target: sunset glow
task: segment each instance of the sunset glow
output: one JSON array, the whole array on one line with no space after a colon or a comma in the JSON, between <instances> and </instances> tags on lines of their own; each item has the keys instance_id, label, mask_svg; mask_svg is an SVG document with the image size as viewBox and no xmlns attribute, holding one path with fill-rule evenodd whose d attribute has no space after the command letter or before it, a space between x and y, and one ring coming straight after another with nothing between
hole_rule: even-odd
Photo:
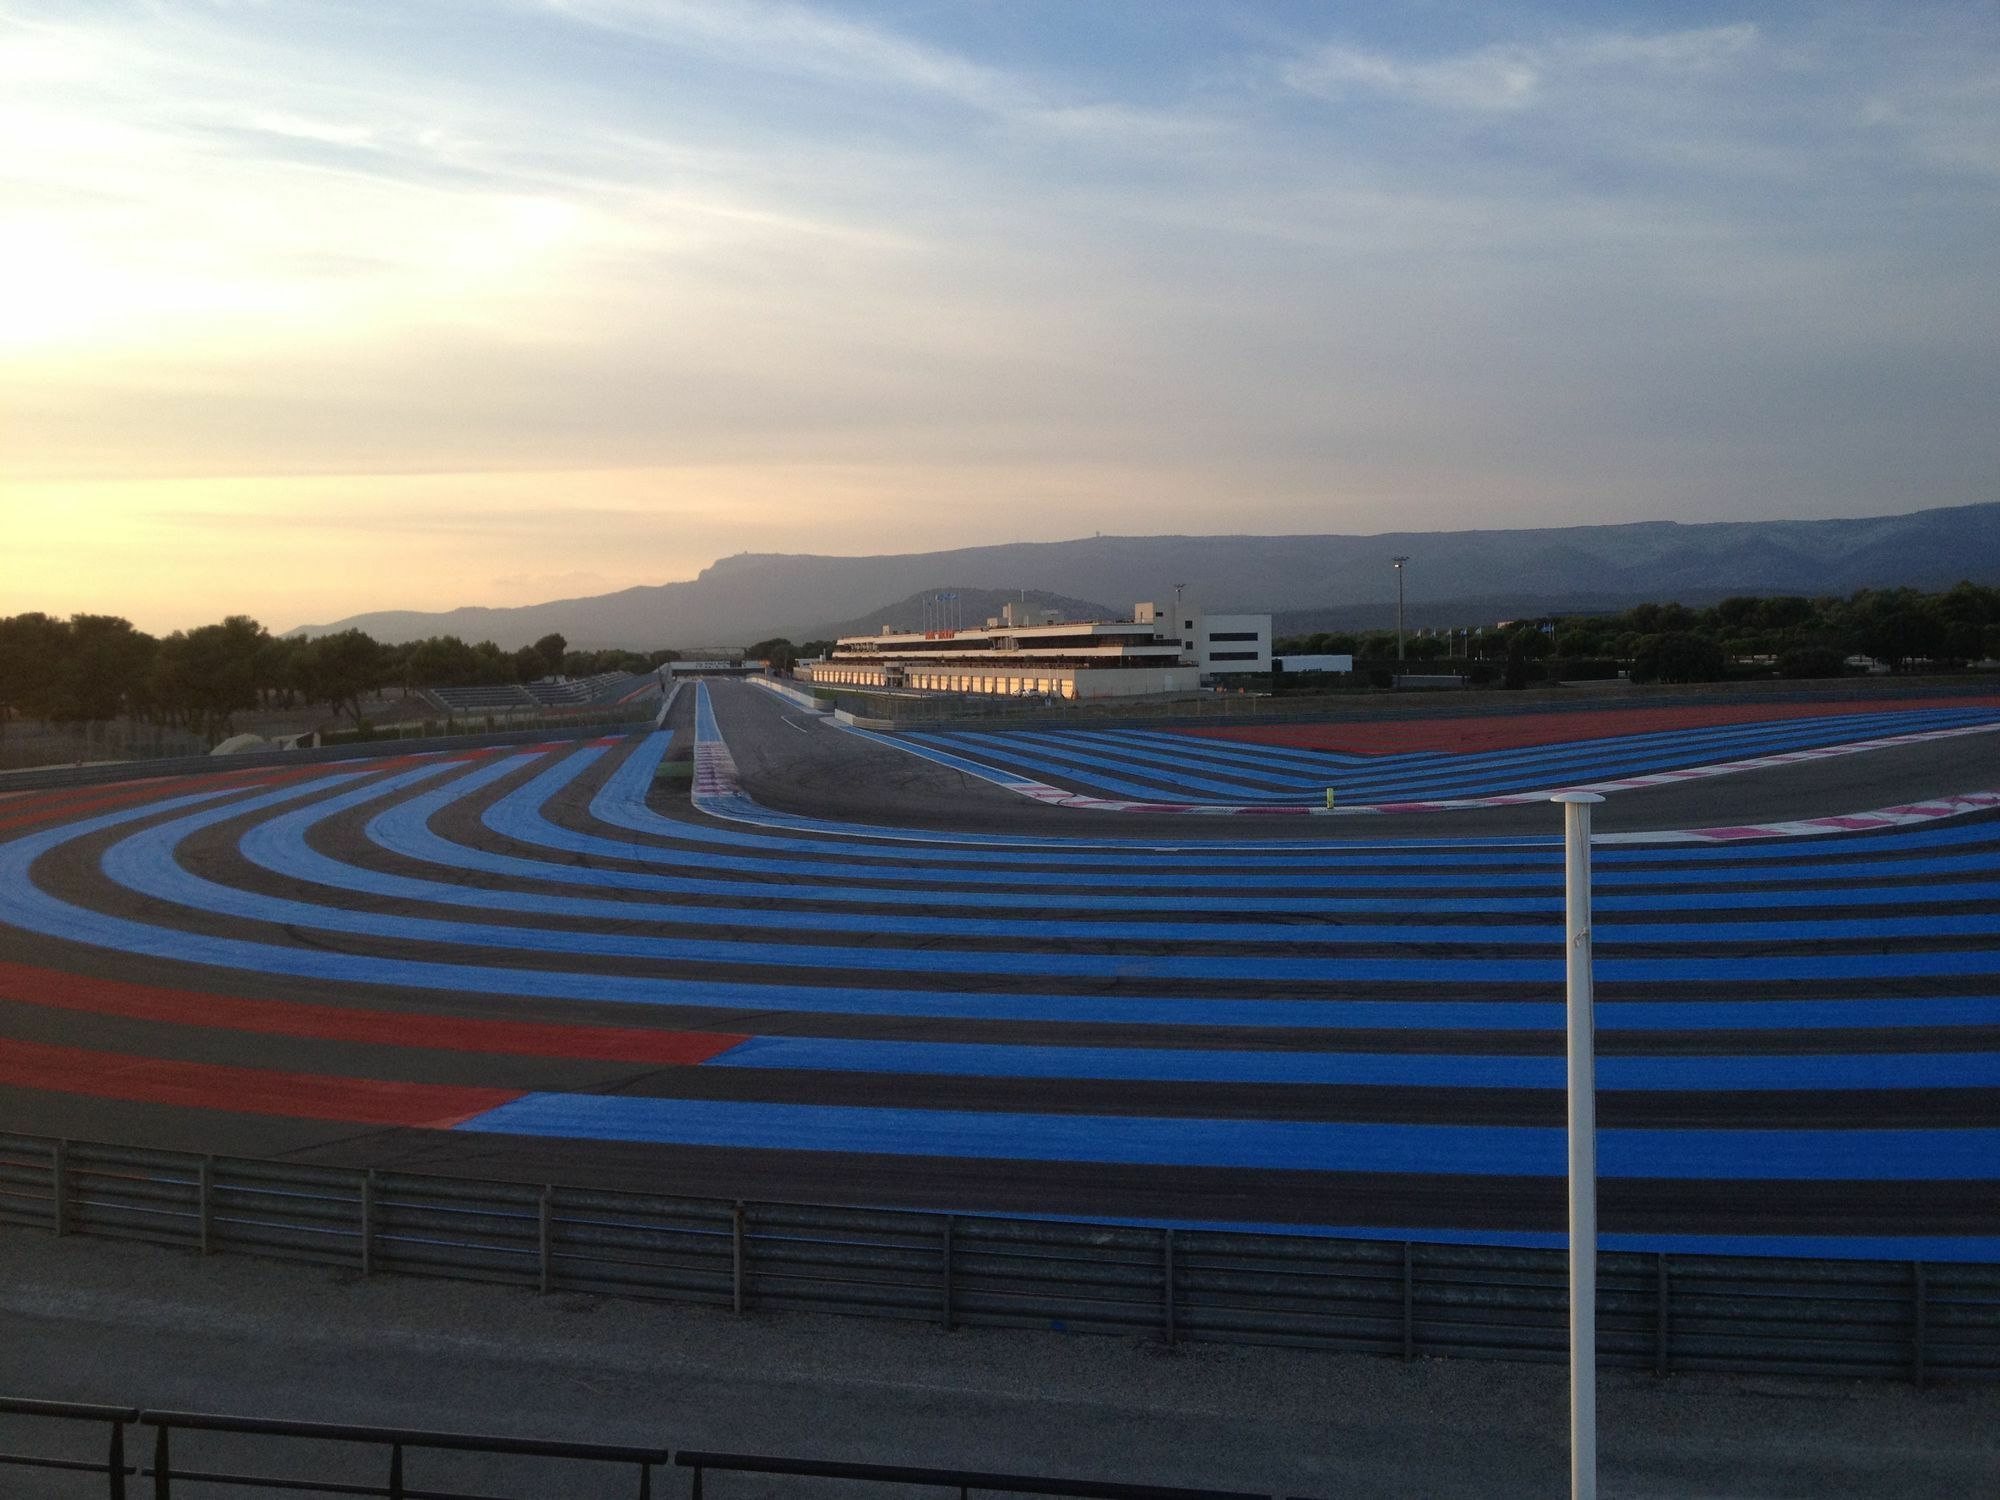
<instances>
[{"instance_id":1,"label":"sunset glow","mask_svg":"<svg viewBox=\"0 0 2000 1500\"><path fill-rule=\"evenodd\" d=\"M712 0L439 0L323 6L0 0L0 610L111 610L157 632L244 610L279 630L375 608L521 603L681 578L739 550L868 553L1115 532L1277 532L1874 514L1993 498L2000 298L1990 271L2000 178L2000 42L1989 13L1956 7L1507 7L1383 14L1310 5L754 5Z\"/></svg>"}]
</instances>

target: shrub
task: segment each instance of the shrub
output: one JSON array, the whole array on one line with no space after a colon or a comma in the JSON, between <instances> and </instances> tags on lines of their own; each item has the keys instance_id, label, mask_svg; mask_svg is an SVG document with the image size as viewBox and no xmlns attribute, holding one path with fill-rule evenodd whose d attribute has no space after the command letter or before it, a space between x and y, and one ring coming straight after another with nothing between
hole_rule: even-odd
<instances>
[{"instance_id":1,"label":"shrub","mask_svg":"<svg viewBox=\"0 0 2000 1500\"><path fill-rule=\"evenodd\" d=\"M1691 632L1670 631L1643 637L1639 643L1631 670L1631 680L1636 684L1655 682L1669 684L1719 681L1725 676L1727 663L1722 647L1712 639Z\"/></svg>"},{"instance_id":2,"label":"shrub","mask_svg":"<svg viewBox=\"0 0 2000 1500\"><path fill-rule=\"evenodd\" d=\"M1837 677L1846 675L1847 669L1844 652L1832 647L1798 647L1784 652L1777 658L1778 674L1784 678L1797 679Z\"/></svg>"}]
</instances>

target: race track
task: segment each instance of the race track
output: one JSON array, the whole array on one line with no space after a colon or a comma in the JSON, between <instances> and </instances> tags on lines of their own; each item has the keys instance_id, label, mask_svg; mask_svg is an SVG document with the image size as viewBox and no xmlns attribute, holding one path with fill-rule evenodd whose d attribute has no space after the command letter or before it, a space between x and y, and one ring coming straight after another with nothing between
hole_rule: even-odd
<instances>
[{"instance_id":1,"label":"race track","mask_svg":"<svg viewBox=\"0 0 2000 1500\"><path fill-rule=\"evenodd\" d=\"M1274 827L1040 807L950 763L959 756L1110 791L1293 798L1343 754L1384 798L1476 797L1741 761L1745 770L1613 796L1597 856L1602 1220L1610 1247L2000 1260L2000 814L1941 799L2000 788L1996 709L1978 703L1782 717L1485 750L1377 756L1192 736L1199 760L1161 756L1161 734L955 736L893 743L849 732L741 683L683 692L667 731L601 741L148 782L0 799L0 1122L7 1129L207 1150L741 1196L1560 1244L1563 1205L1561 864L1546 803ZM653 783L662 758L697 746L704 812ZM1896 817L1764 838L1757 820L1887 809Z\"/></svg>"}]
</instances>

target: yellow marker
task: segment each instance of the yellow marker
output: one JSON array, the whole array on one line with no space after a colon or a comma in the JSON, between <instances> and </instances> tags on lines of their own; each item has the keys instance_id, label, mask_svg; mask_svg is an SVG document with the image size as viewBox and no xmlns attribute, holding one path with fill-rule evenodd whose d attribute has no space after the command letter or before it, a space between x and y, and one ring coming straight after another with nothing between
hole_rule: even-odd
<instances>
[{"instance_id":1,"label":"yellow marker","mask_svg":"<svg viewBox=\"0 0 2000 1500\"><path fill-rule=\"evenodd\" d=\"M1327 810L1332 811L1335 806L1335 790L1330 787L1326 789L1326 806Z\"/></svg>"}]
</instances>

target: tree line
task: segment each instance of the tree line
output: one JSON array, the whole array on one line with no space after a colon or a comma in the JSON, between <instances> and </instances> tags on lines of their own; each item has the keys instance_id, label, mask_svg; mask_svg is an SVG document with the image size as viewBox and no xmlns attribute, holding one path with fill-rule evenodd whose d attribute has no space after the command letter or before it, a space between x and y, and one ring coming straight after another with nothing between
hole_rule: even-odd
<instances>
[{"instance_id":1,"label":"tree line","mask_svg":"<svg viewBox=\"0 0 2000 1500\"><path fill-rule=\"evenodd\" d=\"M552 675L584 676L613 671L645 672L674 657L673 651L570 651L564 636L554 633L510 653L487 641L471 645L450 634L391 646L356 629L305 639L275 635L246 615L156 638L117 616L77 614L64 621L38 612L0 618L0 723L15 716L66 725L121 719L200 732L214 742L232 733L234 715L252 710L317 705L360 722L362 701L399 689L405 696L422 687L492 686L531 682Z\"/></svg>"},{"instance_id":2,"label":"tree line","mask_svg":"<svg viewBox=\"0 0 2000 1500\"><path fill-rule=\"evenodd\" d=\"M1648 603L1616 614L1551 616L1405 635L1405 657L1415 661L1507 662L1509 678L1541 659L1608 660L1629 664L1634 681L1688 682L1712 680L1750 669L1796 679L1844 675L1849 657L1865 656L1898 671L1918 667L1954 670L1974 661L2000 658L2000 590L1964 581L1947 591L1929 593L1907 588L1862 591L1840 597L1737 596L1705 608ZM1351 654L1360 659L1386 661L1398 655L1394 630L1351 633L1331 632L1280 638L1273 647L1279 654Z\"/></svg>"}]
</instances>

